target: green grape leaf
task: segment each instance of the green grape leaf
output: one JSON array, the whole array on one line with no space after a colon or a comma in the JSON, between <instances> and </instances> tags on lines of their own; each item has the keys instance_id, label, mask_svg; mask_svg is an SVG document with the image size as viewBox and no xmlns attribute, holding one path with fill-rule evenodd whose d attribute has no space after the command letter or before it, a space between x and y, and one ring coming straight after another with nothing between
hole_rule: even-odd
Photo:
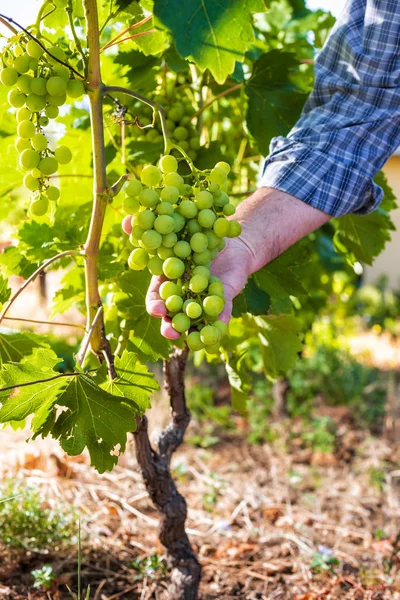
<instances>
[{"instance_id":1,"label":"green grape leaf","mask_svg":"<svg viewBox=\"0 0 400 600\"><path fill-rule=\"evenodd\" d=\"M277 50L273 50L260 56L254 65L252 74L246 85L246 92L249 100L246 120L249 130L257 142L261 151L265 156L269 151L269 144L273 136L286 135L298 118L308 95L291 82L290 77L291 70L299 64L294 54Z\"/></svg>"},{"instance_id":2,"label":"green grape leaf","mask_svg":"<svg viewBox=\"0 0 400 600\"><path fill-rule=\"evenodd\" d=\"M265 373L269 376L275 378L285 374L295 363L299 352L304 348L300 338L301 328L301 321L292 315L286 314L278 316L256 317L255 321L258 328L258 334L261 344L261 349Z\"/></svg>"},{"instance_id":3,"label":"green grape leaf","mask_svg":"<svg viewBox=\"0 0 400 600\"><path fill-rule=\"evenodd\" d=\"M23 277L25 279L29 277L34 272L36 267L22 255L20 249L16 247L7 247L0 255L0 265L3 266L6 276L10 276L15 275Z\"/></svg>"},{"instance_id":4,"label":"green grape leaf","mask_svg":"<svg viewBox=\"0 0 400 600\"><path fill-rule=\"evenodd\" d=\"M160 334L160 320L150 316L146 311L138 320L134 322L130 335L130 340L143 358L143 356L155 361L161 358L168 358L171 347L170 342Z\"/></svg>"},{"instance_id":5,"label":"green grape leaf","mask_svg":"<svg viewBox=\"0 0 400 600\"><path fill-rule=\"evenodd\" d=\"M121 357L116 357L115 362L115 366L118 376L116 379L112 380L108 377L106 365L102 365L101 369L97 372L96 379L102 389L115 396L122 396L133 400L142 413L151 406L150 401L150 397L153 392L159 390L159 386L152 373L149 372L147 366L140 363L136 354L125 350Z\"/></svg>"},{"instance_id":6,"label":"green grape leaf","mask_svg":"<svg viewBox=\"0 0 400 600\"><path fill-rule=\"evenodd\" d=\"M66 380L54 371L54 366L61 361L51 349L36 348L32 355L24 358L22 362L10 362L4 365L0 372L0 399L2 403L0 411L0 423L23 420L29 415L34 414L32 425L34 430L46 420L55 404L60 391L66 384ZM18 387L12 390L1 391L2 387L15 386L33 382L39 381L30 385Z\"/></svg>"},{"instance_id":7,"label":"green grape leaf","mask_svg":"<svg viewBox=\"0 0 400 600\"><path fill-rule=\"evenodd\" d=\"M310 254L306 249L305 245L300 242L290 248L280 256L254 274L256 285L272 297L295 296L305 295L308 293L296 271L297 267L305 265L310 259Z\"/></svg>"},{"instance_id":8,"label":"green grape leaf","mask_svg":"<svg viewBox=\"0 0 400 600\"><path fill-rule=\"evenodd\" d=\"M154 0L154 14L161 27L165 27L173 36L177 50L181 56L193 59L201 69L209 69L217 82L221 85L234 70L236 61L242 61L245 53L254 41L254 35L252 19L252 13L265 11L265 4L260 0L221 0L217 3L213 0L187 0L183 2L179 0Z\"/></svg>"},{"instance_id":9,"label":"green grape leaf","mask_svg":"<svg viewBox=\"0 0 400 600\"><path fill-rule=\"evenodd\" d=\"M125 450L128 433L134 431L136 427L136 416L141 413L134 400L110 394L99 386L92 377L86 374L80 374L70 378L67 385L57 397L57 405L66 408L56 419L52 426L51 433L54 438L59 439L62 448L69 454L75 456L81 454L86 447L90 455L91 465L95 467L99 473L112 469L117 463L119 454ZM46 422L41 426L46 432ZM38 429L35 433L40 434L42 429Z\"/></svg>"},{"instance_id":10,"label":"green grape leaf","mask_svg":"<svg viewBox=\"0 0 400 600\"><path fill-rule=\"evenodd\" d=\"M156 73L160 63L159 59L153 56L146 56L142 52L135 50L131 50L127 52L120 52L115 58L114 63L126 68L123 71L123 76L129 81L129 85L134 89L139 92L143 91L148 92L154 90L156 86Z\"/></svg>"},{"instance_id":11,"label":"green grape leaf","mask_svg":"<svg viewBox=\"0 0 400 600\"><path fill-rule=\"evenodd\" d=\"M391 239L390 231L396 230L388 214L380 208L371 213L366 215L356 215L352 214L346 215L335 221L336 229L334 240L336 248L343 253L349 252L359 261L371 265L375 257L378 256L385 246L387 241Z\"/></svg>"},{"instance_id":12,"label":"green grape leaf","mask_svg":"<svg viewBox=\"0 0 400 600\"><path fill-rule=\"evenodd\" d=\"M243 360L244 354L237 356L232 356L225 354L225 365L231 389L231 396L232 406L234 410L242 414L246 412L247 401L248 401L251 388L251 378L249 374L245 369Z\"/></svg>"},{"instance_id":13,"label":"green grape leaf","mask_svg":"<svg viewBox=\"0 0 400 600\"><path fill-rule=\"evenodd\" d=\"M163 151L163 143L155 143L147 141L138 141L134 140L129 142L127 146L128 156L128 161L132 162L135 164L147 164L155 162L159 158Z\"/></svg>"},{"instance_id":14,"label":"green grape leaf","mask_svg":"<svg viewBox=\"0 0 400 600\"><path fill-rule=\"evenodd\" d=\"M180 56L174 45L171 45L168 49L164 54L164 58L167 64L169 69L175 72L184 72L188 70L189 64L187 60Z\"/></svg>"},{"instance_id":15,"label":"green grape leaf","mask_svg":"<svg viewBox=\"0 0 400 600\"><path fill-rule=\"evenodd\" d=\"M383 171L380 171L374 179L375 183L383 189L384 193L384 197L381 203L380 208L388 212L397 208L398 207L397 198L389 184L386 176Z\"/></svg>"},{"instance_id":16,"label":"green grape leaf","mask_svg":"<svg viewBox=\"0 0 400 600\"><path fill-rule=\"evenodd\" d=\"M233 305L233 317L239 317L243 314L248 313L255 315L263 315L267 314L270 306L271 300L268 294L259 287L257 285L253 277L251 277L243 290L234 300Z\"/></svg>"},{"instance_id":17,"label":"green grape leaf","mask_svg":"<svg viewBox=\"0 0 400 600\"><path fill-rule=\"evenodd\" d=\"M8 280L0 273L0 309L2 305L8 301L11 295L11 290L8 285Z\"/></svg>"},{"instance_id":18,"label":"green grape leaf","mask_svg":"<svg viewBox=\"0 0 400 600\"><path fill-rule=\"evenodd\" d=\"M2 329L0 335L0 367L3 362L18 362L28 355L32 353L35 348L48 348L49 345L45 338L30 332L18 332Z\"/></svg>"}]
</instances>

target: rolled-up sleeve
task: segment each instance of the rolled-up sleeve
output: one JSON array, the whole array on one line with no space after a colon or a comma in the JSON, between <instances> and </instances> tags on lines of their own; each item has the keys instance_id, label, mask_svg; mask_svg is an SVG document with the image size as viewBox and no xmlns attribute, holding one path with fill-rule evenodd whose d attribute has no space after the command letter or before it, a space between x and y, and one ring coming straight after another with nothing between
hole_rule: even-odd
<instances>
[{"instance_id":1,"label":"rolled-up sleeve","mask_svg":"<svg viewBox=\"0 0 400 600\"><path fill-rule=\"evenodd\" d=\"M275 137L271 143L271 154L266 159L260 183L264 186L280 189L335 217L349 213L366 214L375 209L383 198L383 192L372 180L400 144L400 2L396 0L349 0L316 61L315 70L315 85L299 120L287 137Z\"/></svg>"}]
</instances>

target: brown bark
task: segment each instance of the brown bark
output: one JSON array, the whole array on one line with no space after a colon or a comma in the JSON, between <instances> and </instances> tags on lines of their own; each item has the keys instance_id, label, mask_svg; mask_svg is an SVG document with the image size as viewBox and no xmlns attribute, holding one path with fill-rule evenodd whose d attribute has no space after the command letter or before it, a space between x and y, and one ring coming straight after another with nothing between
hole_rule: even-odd
<instances>
[{"instance_id":1,"label":"brown bark","mask_svg":"<svg viewBox=\"0 0 400 600\"><path fill-rule=\"evenodd\" d=\"M274 400L273 415L274 418L279 419L287 416L287 393L289 389L289 381L285 378L279 378L274 382L272 395Z\"/></svg>"},{"instance_id":2,"label":"brown bark","mask_svg":"<svg viewBox=\"0 0 400 600\"><path fill-rule=\"evenodd\" d=\"M400 436L400 371L394 371L391 375L389 382L385 416L384 421L384 436L389 442L398 443Z\"/></svg>"},{"instance_id":3,"label":"brown bark","mask_svg":"<svg viewBox=\"0 0 400 600\"><path fill-rule=\"evenodd\" d=\"M165 549L169 566L171 570L171 584L168 591L168 600L197 600L201 574L201 567L193 550L185 530L187 511L186 501L179 492L171 475L170 466L171 456L181 443L190 420L190 412L186 406L184 374L188 351L177 350L164 365L165 386L170 398L171 416L169 424L160 434L156 442L157 450L152 447L149 440L147 420L144 416L138 424L135 436L136 455L146 487L152 501L160 514L159 538Z\"/></svg>"}]
</instances>

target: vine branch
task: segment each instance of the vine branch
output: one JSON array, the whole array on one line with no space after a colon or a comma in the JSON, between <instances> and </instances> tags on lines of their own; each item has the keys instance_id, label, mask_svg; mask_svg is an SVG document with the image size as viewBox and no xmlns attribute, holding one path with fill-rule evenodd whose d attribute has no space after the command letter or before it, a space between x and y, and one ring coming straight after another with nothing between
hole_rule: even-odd
<instances>
[{"instance_id":1,"label":"vine branch","mask_svg":"<svg viewBox=\"0 0 400 600\"><path fill-rule=\"evenodd\" d=\"M45 321L41 320L29 319L17 317L3 317L5 321L6 320L11 320L21 322L50 325L59 326L64 326L77 328L81 329L85 329L83 325L80 325L71 323L67 323L52 321Z\"/></svg>"},{"instance_id":2,"label":"vine branch","mask_svg":"<svg viewBox=\"0 0 400 600\"><path fill-rule=\"evenodd\" d=\"M88 67L87 62L87 58L84 52L79 38L76 32L73 20L73 11L72 0L68 0L68 2L65 10L66 10L68 17L69 24L76 47L78 51L82 58L85 74L87 77L87 69Z\"/></svg>"},{"instance_id":3,"label":"vine branch","mask_svg":"<svg viewBox=\"0 0 400 600\"><path fill-rule=\"evenodd\" d=\"M82 251L76 251L69 250L62 252L47 260L27 279L7 303L0 314L0 323L4 318L10 308L15 301L18 297L24 290L37 276L39 274L46 269L46 267L56 261L65 256L77 256L82 255Z\"/></svg>"},{"instance_id":4,"label":"vine branch","mask_svg":"<svg viewBox=\"0 0 400 600\"><path fill-rule=\"evenodd\" d=\"M134 24L129 27L121 32L116 36L101 49L101 53L103 51L114 44L119 38L126 34L133 29L138 27L144 24L149 21L152 17L153 15L151 14L146 17L137 23Z\"/></svg>"},{"instance_id":5,"label":"vine branch","mask_svg":"<svg viewBox=\"0 0 400 600\"><path fill-rule=\"evenodd\" d=\"M238 90L242 88L242 83L239 83L225 90L219 94L215 96L208 102L203 105L191 118L191 120L195 119L196 118L200 115L210 106L216 101L225 96Z\"/></svg>"}]
</instances>

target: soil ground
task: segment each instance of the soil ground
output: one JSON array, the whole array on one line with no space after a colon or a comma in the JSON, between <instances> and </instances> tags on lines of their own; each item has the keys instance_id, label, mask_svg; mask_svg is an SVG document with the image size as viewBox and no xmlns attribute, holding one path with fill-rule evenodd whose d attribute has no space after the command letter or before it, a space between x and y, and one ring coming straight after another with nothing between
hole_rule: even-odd
<instances>
[{"instance_id":1,"label":"soil ground","mask_svg":"<svg viewBox=\"0 0 400 600\"><path fill-rule=\"evenodd\" d=\"M345 410L339 409L331 415L338 424L336 451L330 454L311 451L302 441L299 422L289 421L276 424L276 441L260 446L251 445L245 441L246 423L237 417L237 433L223 436L217 444L207 450L185 445L174 455L173 468L180 490L185 496L189 506L188 533L203 566L201 600L319 600L393 600L400 599L400 550L396 537L400 530L400 449L353 427ZM38 485L49 506L64 503L75 508L81 519L83 544L82 575L83 587L91 586L91 600L145 600L165 598L168 579L157 537L157 514L150 503L139 474L131 445L113 472L98 476L91 468L86 456L72 459L63 454L55 442L39 440L26 444L27 432L1 431L2 449L0 477L23 478L24 485ZM70 598L66 585L76 591L77 575L77 547L72 546L42 555L2 548L0 555L0 598L15 600L62 600ZM49 563L57 576L48 592L33 588L32 570ZM331 571L312 568L312 562L333 556L340 562ZM160 427L166 419L165 411L157 404L153 412L153 423ZM192 424L190 433L199 433L199 425ZM147 559L153 560L154 569L144 566Z\"/></svg>"}]
</instances>

